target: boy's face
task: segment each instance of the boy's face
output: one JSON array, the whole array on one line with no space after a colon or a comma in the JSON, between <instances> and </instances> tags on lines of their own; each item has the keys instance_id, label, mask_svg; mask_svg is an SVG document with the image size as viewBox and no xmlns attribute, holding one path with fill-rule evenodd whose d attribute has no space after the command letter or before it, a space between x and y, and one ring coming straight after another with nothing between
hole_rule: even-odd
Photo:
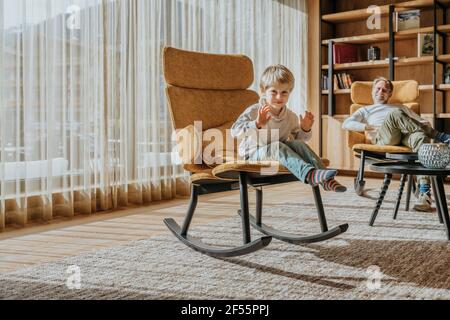
<instances>
[{"instance_id":1,"label":"boy's face","mask_svg":"<svg viewBox=\"0 0 450 320\"><path fill-rule=\"evenodd\" d=\"M274 108L280 108L284 107L287 103L288 102L291 91L290 85L286 84L279 84L281 85L276 85L268 88L262 93L265 95L266 101L268 104Z\"/></svg>"}]
</instances>

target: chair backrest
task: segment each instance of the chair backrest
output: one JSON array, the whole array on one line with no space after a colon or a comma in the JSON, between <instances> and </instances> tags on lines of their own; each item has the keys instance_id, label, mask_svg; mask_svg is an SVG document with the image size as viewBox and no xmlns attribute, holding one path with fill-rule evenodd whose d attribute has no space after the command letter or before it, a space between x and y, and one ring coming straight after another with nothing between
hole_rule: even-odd
<instances>
[{"instance_id":1,"label":"chair backrest","mask_svg":"<svg viewBox=\"0 0 450 320\"><path fill-rule=\"evenodd\" d=\"M413 80L406 80L404 81L393 81L394 90L392 96L389 101L389 103L396 104L403 104L416 102L419 96L419 86L417 81ZM373 82L369 81L357 81L352 84L351 91L351 99L354 104L367 105L373 104L372 91L373 86Z\"/></svg>"},{"instance_id":2,"label":"chair backrest","mask_svg":"<svg viewBox=\"0 0 450 320\"><path fill-rule=\"evenodd\" d=\"M196 122L201 121L203 131L217 128L225 134L227 129L230 129L233 123L246 108L258 102L259 98L257 93L248 89L254 81L253 63L249 58L243 55L227 55L202 53L182 50L166 46L163 51L163 66L165 79L167 86L166 91L172 122L175 129L182 129L192 126Z\"/></svg>"},{"instance_id":3,"label":"chair backrest","mask_svg":"<svg viewBox=\"0 0 450 320\"><path fill-rule=\"evenodd\" d=\"M407 80L403 81L392 81L394 87L393 94L388 103L405 105L418 114L420 113L420 107L417 101L419 97L419 85L417 81L413 80ZM353 103L350 107L350 114L355 113L359 108L373 104L372 91L373 85L373 81L357 81L352 84L351 91L351 99ZM349 132L348 139L348 145L351 149L355 144L364 143L369 143L365 138L364 134L357 132Z\"/></svg>"}]
</instances>

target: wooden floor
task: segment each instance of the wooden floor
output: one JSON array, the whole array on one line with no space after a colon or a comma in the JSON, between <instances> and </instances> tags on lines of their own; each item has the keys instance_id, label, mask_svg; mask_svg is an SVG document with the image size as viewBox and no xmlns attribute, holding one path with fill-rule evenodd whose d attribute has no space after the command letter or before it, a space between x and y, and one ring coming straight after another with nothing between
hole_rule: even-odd
<instances>
[{"instance_id":1,"label":"wooden floor","mask_svg":"<svg viewBox=\"0 0 450 320\"><path fill-rule=\"evenodd\" d=\"M59 222L0 233L0 272L8 272L22 267L41 263L79 254L98 249L126 243L131 241L148 238L157 235L169 232L162 221L167 217L172 217L181 224L187 208L188 199L177 199L168 202L155 204L150 206L123 210L117 212L101 214L88 217L79 217L69 221ZM239 208L239 194L237 190L228 192L201 196L192 225L203 224L233 216ZM271 203L281 203L295 200L299 197L313 198L311 190L308 186L293 182L264 188L264 205L269 207ZM339 181L349 187L349 192L352 192L353 177L340 177ZM367 182L367 187L379 187L382 181L370 178ZM250 203L254 203L254 191L250 190L249 198Z\"/></svg>"}]
</instances>

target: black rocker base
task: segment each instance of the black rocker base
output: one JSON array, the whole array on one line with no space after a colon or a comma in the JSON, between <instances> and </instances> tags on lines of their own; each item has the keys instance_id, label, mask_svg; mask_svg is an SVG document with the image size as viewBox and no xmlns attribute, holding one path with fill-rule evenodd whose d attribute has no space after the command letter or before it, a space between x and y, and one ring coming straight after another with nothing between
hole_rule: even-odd
<instances>
[{"instance_id":1,"label":"black rocker base","mask_svg":"<svg viewBox=\"0 0 450 320\"><path fill-rule=\"evenodd\" d=\"M256 218L250 214L250 223L254 228L267 235L282 241L293 244L301 244L314 243L324 241L332 238L346 232L348 228L348 224L343 224L330 230L317 234L309 236L300 236L295 234L283 232L275 229L262 223L258 225ZM238 214L240 215L242 211L238 210Z\"/></svg>"},{"instance_id":2,"label":"black rocker base","mask_svg":"<svg viewBox=\"0 0 450 320\"><path fill-rule=\"evenodd\" d=\"M263 248L270 244L272 237L266 236L239 247L224 249L219 248L210 246L205 244L200 240L195 238L188 235L183 236L181 233L181 229L174 219L170 218L163 220L166 225L179 240L189 247L195 250L208 255L215 257L234 257L248 254L254 252Z\"/></svg>"}]
</instances>

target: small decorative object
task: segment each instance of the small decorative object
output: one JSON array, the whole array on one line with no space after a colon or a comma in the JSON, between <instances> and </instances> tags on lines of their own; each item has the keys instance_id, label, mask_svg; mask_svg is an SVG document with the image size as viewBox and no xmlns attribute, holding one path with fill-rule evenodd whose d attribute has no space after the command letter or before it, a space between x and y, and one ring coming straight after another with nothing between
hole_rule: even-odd
<instances>
[{"instance_id":1,"label":"small decorative object","mask_svg":"<svg viewBox=\"0 0 450 320\"><path fill-rule=\"evenodd\" d=\"M422 165L427 168L434 169L442 169L446 167L450 162L450 148L448 144L440 143L427 143L422 145L419 150L418 154L419 160Z\"/></svg>"},{"instance_id":2,"label":"small decorative object","mask_svg":"<svg viewBox=\"0 0 450 320\"><path fill-rule=\"evenodd\" d=\"M445 84L450 84L450 67L447 67L445 74Z\"/></svg>"},{"instance_id":3,"label":"small decorative object","mask_svg":"<svg viewBox=\"0 0 450 320\"><path fill-rule=\"evenodd\" d=\"M371 61L380 60L380 48L371 46L370 47L368 50L368 61Z\"/></svg>"},{"instance_id":4,"label":"small decorative object","mask_svg":"<svg viewBox=\"0 0 450 320\"><path fill-rule=\"evenodd\" d=\"M418 57L429 56L434 54L435 45L434 42L434 35L430 33L428 34L423 34L419 33L418 36ZM439 38L437 38L437 42L438 46L436 47L439 47ZM437 53L438 55L439 53L439 49Z\"/></svg>"},{"instance_id":5,"label":"small decorative object","mask_svg":"<svg viewBox=\"0 0 450 320\"><path fill-rule=\"evenodd\" d=\"M412 29L416 29L420 28L420 10L408 10L410 11L405 11L397 12L396 15L396 29L397 33L399 31Z\"/></svg>"}]
</instances>

